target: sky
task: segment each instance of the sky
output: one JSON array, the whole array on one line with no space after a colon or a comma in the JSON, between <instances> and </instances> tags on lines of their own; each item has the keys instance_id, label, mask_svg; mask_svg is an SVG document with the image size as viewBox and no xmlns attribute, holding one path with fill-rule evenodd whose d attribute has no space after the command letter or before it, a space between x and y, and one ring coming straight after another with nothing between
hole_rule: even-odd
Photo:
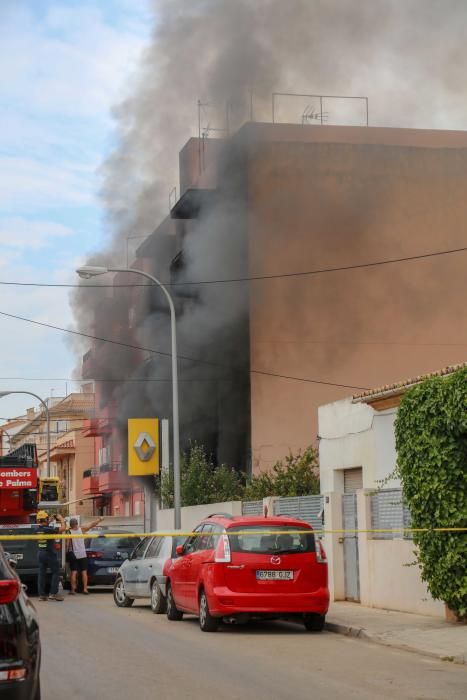
<instances>
[{"instance_id":1,"label":"sky","mask_svg":"<svg viewBox=\"0 0 467 700\"><path fill-rule=\"evenodd\" d=\"M98 196L100 183L99 167L112 148L115 136L111 109L124 99L154 23L145 0L0 0L0 223L0 282L76 283L74 271L90 251L99 247L106 233L104 214ZM0 315L0 391L15 390L33 391L41 396L62 396L80 387L64 380L71 378L76 360L62 333ZM41 288L0 285L0 311L70 328L73 322L69 305L69 290L65 288ZM1 399L0 418L10 417L37 403L32 397L12 395Z\"/></svg>"}]
</instances>

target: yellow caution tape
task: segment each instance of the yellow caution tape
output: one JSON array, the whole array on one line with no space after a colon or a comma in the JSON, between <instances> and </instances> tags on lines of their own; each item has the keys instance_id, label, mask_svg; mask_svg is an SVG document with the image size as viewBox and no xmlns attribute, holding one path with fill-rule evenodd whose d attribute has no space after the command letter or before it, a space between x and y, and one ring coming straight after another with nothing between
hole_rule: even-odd
<instances>
[{"instance_id":1,"label":"yellow caution tape","mask_svg":"<svg viewBox=\"0 0 467 700\"><path fill-rule=\"evenodd\" d=\"M116 538L138 538L174 536L179 537L215 536L224 533L162 531L147 533L106 533L102 532L98 533L66 534L68 533L46 534L0 535L0 541L22 540L26 541L47 540L63 540L81 538L90 539L105 538L109 539ZM288 534L315 534L319 535L332 534L341 534L394 533L450 532L467 533L467 527L463 528L395 528L373 529L357 529L313 530L307 529L299 530L295 529L291 530L271 530L255 528L255 531L247 530L231 532L227 529L225 533L231 536L244 536Z\"/></svg>"}]
</instances>

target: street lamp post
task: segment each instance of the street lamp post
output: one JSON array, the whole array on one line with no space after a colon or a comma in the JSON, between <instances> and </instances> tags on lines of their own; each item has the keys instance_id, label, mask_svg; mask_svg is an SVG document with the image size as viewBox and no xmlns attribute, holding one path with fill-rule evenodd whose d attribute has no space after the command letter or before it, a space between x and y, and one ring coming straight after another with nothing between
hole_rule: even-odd
<instances>
[{"instance_id":1,"label":"street lamp post","mask_svg":"<svg viewBox=\"0 0 467 700\"><path fill-rule=\"evenodd\" d=\"M29 395L34 397L40 401L44 408L46 413L47 431L47 438L46 457L47 459L46 476L50 478L50 420L49 409L47 404L41 397L34 393L29 391L19 390L14 390L10 391L6 391L0 392L0 398L13 394L24 394Z\"/></svg>"},{"instance_id":2,"label":"street lamp post","mask_svg":"<svg viewBox=\"0 0 467 700\"><path fill-rule=\"evenodd\" d=\"M77 270L78 275L84 279L88 279L110 272L134 273L149 279L152 283L160 287L167 299L170 308L171 320L171 347L172 369L173 435L173 456L174 478L174 525L175 529L181 529L180 458L179 433L178 381L177 358L176 327L176 318L175 309L172 298L164 285L155 277L146 272L140 270L128 268L112 268L92 266L83 266Z\"/></svg>"}]
</instances>

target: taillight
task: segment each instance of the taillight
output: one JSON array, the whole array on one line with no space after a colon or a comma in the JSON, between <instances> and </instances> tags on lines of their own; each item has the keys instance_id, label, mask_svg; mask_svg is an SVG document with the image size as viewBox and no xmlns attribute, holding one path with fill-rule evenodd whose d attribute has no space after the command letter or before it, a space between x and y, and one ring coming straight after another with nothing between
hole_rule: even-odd
<instances>
[{"instance_id":1,"label":"taillight","mask_svg":"<svg viewBox=\"0 0 467 700\"><path fill-rule=\"evenodd\" d=\"M17 598L19 594L21 589L21 585L18 579L10 579L8 580L0 580L0 604L9 603L14 602Z\"/></svg>"},{"instance_id":2,"label":"taillight","mask_svg":"<svg viewBox=\"0 0 467 700\"><path fill-rule=\"evenodd\" d=\"M87 557L91 559L95 559L102 558L103 554L103 552L99 551L88 551L87 553Z\"/></svg>"},{"instance_id":3,"label":"taillight","mask_svg":"<svg viewBox=\"0 0 467 700\"><path fill-rule=\"evenodd\" d=\"M324 549L320 540L319 539L315 539L316 561L319 563L327 563L327 557Z\"/></svg>"},{"instance_id":4,"label":"taillight","mask_svg":"<svg viewBox=\"0 0 467 700\"><path fill-rule=\"evenodd\" d=\"M4 670L0 670L0 681L23 680L27 676L27 670L23 667L17 667Z\"/></svg>"},{"instance_id":5,"label":"taillight","mask_svg":"<svg viewBox=\"0 0 467 700\"><path fill-rule=\"evenodd\" d=\"M214 561L218 563L227 562L231 562L231 552L229 539L227 534L221 534L219 538L215 553Z\"/></svg>"}]
</instances>

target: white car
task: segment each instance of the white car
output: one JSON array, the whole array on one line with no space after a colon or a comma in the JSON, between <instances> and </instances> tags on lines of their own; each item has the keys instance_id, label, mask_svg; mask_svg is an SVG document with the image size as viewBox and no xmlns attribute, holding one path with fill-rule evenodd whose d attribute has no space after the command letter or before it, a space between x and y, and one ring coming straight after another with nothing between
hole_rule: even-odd
<instances>
[{"instance_id":1,"label":"white car","mask_svg":"<svg viewBox=\"0 0 467 700\"><path fill-rule=\"evenodd\" d=\"M174 535L167 535L159 537L144 538L120 567L118 572L113 591L114 601L118 607L130 607L136 599L150 598L153 613L164 613L166 609L166 578L164 574L164 566L168 560L176 559L176 546L185 542L186 536L182 537Z\"/></svg>"}]
</instances>

